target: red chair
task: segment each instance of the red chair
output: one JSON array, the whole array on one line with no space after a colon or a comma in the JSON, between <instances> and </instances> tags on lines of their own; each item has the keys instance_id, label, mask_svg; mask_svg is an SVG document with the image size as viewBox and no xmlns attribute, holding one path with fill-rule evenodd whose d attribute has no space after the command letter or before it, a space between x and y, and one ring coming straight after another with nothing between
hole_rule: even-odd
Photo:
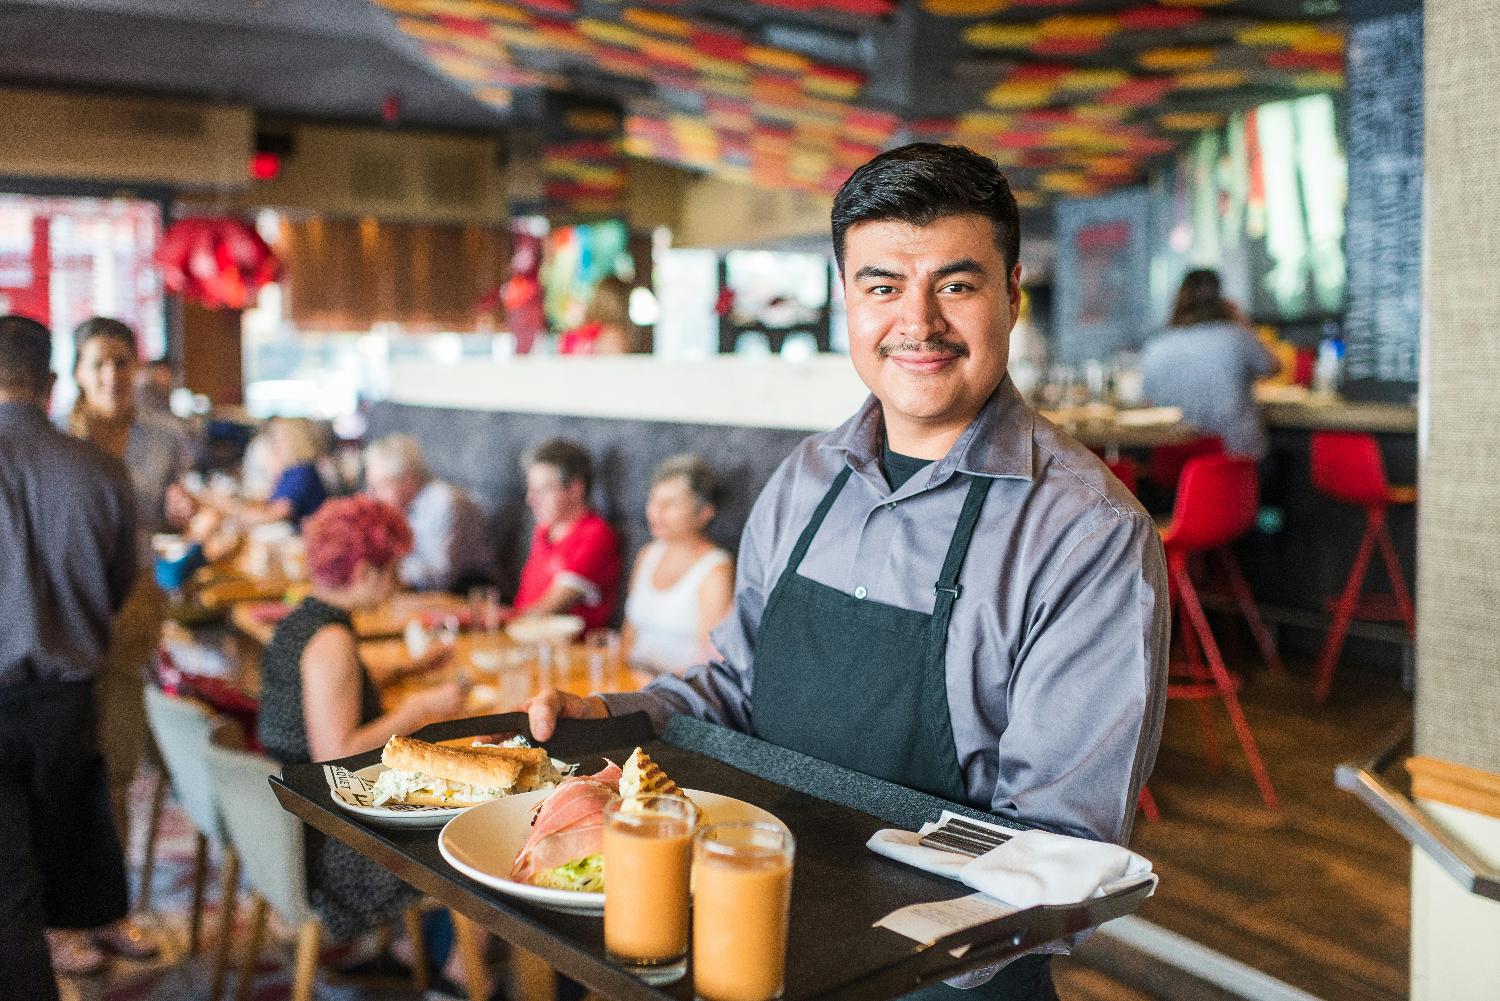
<instances>
[{"instance_id":1,"label":"red chair","mask_svg":"<svg viewBox=\"0 0 1500 1001\"><path fill-rule=\"evenodd\" d=\"M1238 699L1239 679L1228 671L1207 619L1188 567L1192 555L1222 549L1251 529L1259 506L1256 465L1252 459L1223 455L1210 455L1189 459L1183 470L1171 521L1161 532L1168 566L1170 594L1184 658L1171 664L1167 698L1197 701L1210 769L1218 769L1219 756L1209 699L1222 700L1265 804L1270 810L1279 808L1276 793Z\"/></svg>"},{"instance_id":2,"label":"red chair","mask_svg":"<svg viewBox=\"0 0 1500 1001\"><path fill-rule=\"evenodd\" d=\"M1415 616L1404 575L1386 524L1387 509L1394 504L1414 504L1417 499L1417 488L1389 485L1378 443L1372 435L1346 432L1317 432L1311 436L1311 476L1315 489L1335 500L1363 508L1367 523L1343 592L1328 604L1333 617L1316 669L1314 696L1319 704L1327 700L1350 621L1356 617L1364 620L1404 622L1409 637L1415 643ZM1361 592L1372 554L1378 545L1393 589L1391 595L1366 595Z\"/></svg>"},{"instance_id":3,"label":"red chair","mask_svg":"<svg viewBox=\"0 0 1500 1001\"><path fill-rule=\"evenodd\" d=\"M1137 465L1131 458L1120 458L1113 461L1106 461L1106 465L1109 470L1133 495L1138 493L1139 478Z\"/></svg>"},{"instance_id":4,"label":"red chair","mask_svg":"<svg viewBox=\"0 0 1500 1001\"><path fill-rule=\"evenodd\" d=\"M1183 470L1187 462L1198 456L1224 454L1223 441L1216 435L1207 435L1179 445L1161 445L1152 449L1146 472L1146 480L1161 491L1170 492L1176 490Z\"/></svg>"}]
</instances>

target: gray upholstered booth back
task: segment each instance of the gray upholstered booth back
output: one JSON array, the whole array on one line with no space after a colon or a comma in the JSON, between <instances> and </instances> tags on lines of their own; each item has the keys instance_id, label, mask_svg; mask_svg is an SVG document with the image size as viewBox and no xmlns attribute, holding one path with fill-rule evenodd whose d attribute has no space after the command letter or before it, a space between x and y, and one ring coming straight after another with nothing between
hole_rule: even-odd
<instances>
[{"instance_id":1,"label":"gray upholstered booth back","mask_svg":"<svg viewBox=\"0 0 1500 1001\"><path fill-rule=\"evenodd\" d=\"M524 477L519 460L528 447L550 437L567 437L587 448L595 459L594 503L620 534L626 567L649 537L644 512L651 471L664 457L694 451L710 463L726 483L727 495L709 532L716 542L734 553L754 499L782 460L808 432L539 414L445 409L378 402L372 409L368 434L370 440L401 430L415 435L421 442L433 474L468 489L494 519L494 537L507 595L512 594L529 546L532 522L524 503Z\"/></svg>"}]
</instances>

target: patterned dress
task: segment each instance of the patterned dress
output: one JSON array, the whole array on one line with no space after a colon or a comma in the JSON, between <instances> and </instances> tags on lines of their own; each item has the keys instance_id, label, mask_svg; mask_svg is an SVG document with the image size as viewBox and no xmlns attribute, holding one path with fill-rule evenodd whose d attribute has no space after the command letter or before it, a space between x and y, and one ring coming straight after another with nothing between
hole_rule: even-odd
<instances>
[{"instance_id":1,"label":"patterned dress","mask_svg":"<svg viewBox=\"0 0 1500 1001\"><path fill-rule=\"evenodd\" d=\"M306 829L306 858L309 898L331 939L341 940L399 919L404 911L420 894L347 846L310 828ZM332 624L353 631L350 614L316 598L308 596L277 628L263 655L259 737L269 756L284 764L308 763L311 759L304 714L301 663L303 651L317 631ZM362 663L360 683L360 725L381 715L379 697Z\"/></svg>"}]
</instances>

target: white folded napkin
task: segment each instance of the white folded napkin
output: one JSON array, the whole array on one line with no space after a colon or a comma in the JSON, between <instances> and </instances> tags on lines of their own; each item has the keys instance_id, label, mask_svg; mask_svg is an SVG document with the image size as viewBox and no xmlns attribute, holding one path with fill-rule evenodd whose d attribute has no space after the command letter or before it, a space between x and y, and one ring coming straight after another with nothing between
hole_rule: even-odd
<instances>
[{"instance_id":1,"label":"white folded napkin","mask_svg":"<svg viewBox=\"0 0 1500 1001\"><path fill-rule=\"evenodd\" d=\"M955 815L945 811L939 822L925 824L919 832L889 829L876 832L866 844L869 849L888 858L964 883L973 889L1019 909L1042 904L1066 904L1084 901L1149 876L1156 883L1151 861L1120 846L1037 830L1015 831L996 825L959 818L1011 836L1007 842L976 859L920 845L918 840Z\"/></svg>"}]
</instances>

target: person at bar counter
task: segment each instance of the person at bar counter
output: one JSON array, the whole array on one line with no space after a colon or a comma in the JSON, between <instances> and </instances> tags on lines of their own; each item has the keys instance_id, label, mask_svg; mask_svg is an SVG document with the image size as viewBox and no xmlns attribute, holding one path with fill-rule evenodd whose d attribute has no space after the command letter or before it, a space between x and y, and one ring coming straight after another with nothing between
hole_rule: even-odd
<instances>
[{"instance_id":1,"label":"person at bar counter","mask_svg":"<svg viewBox=\"0 0 1500 1001\"><path fill-rule=\"evenodd\" d=\"M654 469L645 513L653 541L643 546L636 560L626 601L622 646L630 662L658 673L681 673L712 656L711 630L729 613L733 597L733 558L709 539L705 531L715 515L722 491L719 479L705 461L694 455L677 455L665 460Z\"/></svg>"},{"instance_id":2,"label":"person at bar counter","mask_svg":"<svg viewBox=\"0 0 1500 1001\"><path fill-rule=\"evenodd\" d=\"M1221 439L1227 452L1262 459L1267 447L1265 431L1253 394L1255 380L1276 374L1280 363L1252 332L1239 308L1224 298L1218 273L1200 268L1184 275L1167 329L1148 342L1141 356L1142 394L1154 404L1180 407L1186 422Z\"/></svg>"},{"instance_id":3,"label":"person at bar counter","mask_svg":"<svg viewBox=\"0 0 1500 1001\"><path fill-rule=\"evenodd\" d=\"M50 333L41 324L20 316L0 316L0 802L0 995L46 1001L58 997L53 972L97 973L104 961L97 948L114 946L113 926L127 916L127 873L118 833L110 815L106 767L98 745L95 685L105 669L113 618L129 595L139 569L132 483L123 462L50 426L45 412L53 385Z\"/></svg>"},{"instance_id":4,"label":"person at bar counter","mask_svg":"<svg viewBox=\"0 0 1500 1001\"><path fill-rule=\"evenodd\" d=\"M413 550L400 562L400 582L411 589L463 591L472 585L492 583L496 577L494 547L484 512L464 490L430 475L419 441L410 434L391 434L372 443L365 452L365 477L367 492L405 514L413 534Z\"/></svg>"},{"instance_id":5,"label":"person at bar counter","mask_svg":"<svg viewBox=\"0 0 1500 1001\"><path fill-rule=\"evenodd\" d=\"M835 197L832 240L847 304L851 361L872 395L843 426L808 438L785 460L757 500L742 538L733 612L712 636L721 657L680 677L661 677L639 693L578 697L550 690L526 704L535 737L550 738L558 716L593 718L644 710L660 728L673 712L699 716L815 757L1052 831L1124 844L1158 745L1165 696L1169 614L1164 556L1154 523L1097 457L1031 411L1006 375L1007 342L1020 302L1019 209L995 163L964 147L919 142L883 153L854 172ZM1048 955L1016 959L968 997L1055 998ZM957 985L984 983L983 973Z\"/></svg>"},{"instance_id":6,"label":"person at bar counter","mask_svg":"<svg viewBox=\"0 0 1500 1001\"><path fill-rule=\"evenodd\" d=\"M134 487L138 529L136 554L141 571L114 623L106 668L97 681L101 746L107 762L112 816L123 843L130 843L130 788L150 741L142 696L142 678L159 645L167 600L150 573L153 561L151 535L185 528L195 506L179 482L191 468L191 444L186 432L170 418L148 412L138 405L135 391L140 359L136 335L125 323L111 318L93 317L80 324L74 332L75 356L74 376L80 393L67 418L67 430L124 461ZM155 942L141 927L126 919L112 930L115 950L135 958L146 958L156 953Z\"/></svg>"},{"instance_id":7,"label":"person at bar counter","mask_svg":"<svg viewBox=\"0 0 1500 1001\"><path fill-rule=\"evenodd\" d=\"M605 276L594 288L579 325L563 333L559 342L559 353L565 355L617 355L636 351L637 330L629 315L629 299L632 286L615 276Z\"/></svg>"},{"instance_id":8,"label":"person at bar counter","mask_svg":"<svg viewBox=\"0 0 1500 1001\"><path fill-rule=\"evenodd\" d=\"M515 601L515 611L520 615L577 614L589 629L608 625L614 613L621 573L618 540L612 528L588 503L593 481L593 465L589 454L578 444L562 439L550 439L533 448L521 462L526 475L526 502L536 521L529 556L524 564Z\"/></svg>"}]
</instances>

